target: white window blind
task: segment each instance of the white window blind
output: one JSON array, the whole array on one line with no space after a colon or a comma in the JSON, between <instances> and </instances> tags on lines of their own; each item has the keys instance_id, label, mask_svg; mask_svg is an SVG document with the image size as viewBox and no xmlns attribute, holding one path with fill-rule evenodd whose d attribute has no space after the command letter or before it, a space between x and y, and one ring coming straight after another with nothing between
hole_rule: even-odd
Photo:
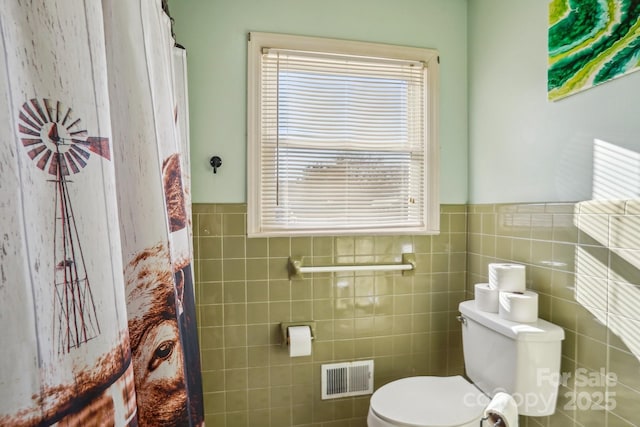
<instances>
[{"instance_id":1,"label":"white window blind","mask_svg":"<svg viewBox=\"0 0 640 427\"><path fill-rule=\"evenodd\" d=\"M255 219L249 221L250 234L261 235L425 232L427 228L427 211L426 148L428 130L426 125L428 69L422 61L318 51L267 47L261 49L259 55L260 101L257 127L258 133L256 172L259 190L254 196L258 208ZM249 205L249 217L254 208Z\"/></svg>"}]
</instances>

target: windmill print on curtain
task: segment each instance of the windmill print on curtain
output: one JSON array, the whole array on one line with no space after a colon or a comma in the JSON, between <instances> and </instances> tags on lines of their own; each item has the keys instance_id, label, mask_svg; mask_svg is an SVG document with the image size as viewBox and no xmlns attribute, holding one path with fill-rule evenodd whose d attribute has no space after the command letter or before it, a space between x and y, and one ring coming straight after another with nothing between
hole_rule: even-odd
<instances>
[{"instance_id":1,"label":"windmill print on curtain","mask_svg":"<svg viewBox=\"0 0 640 427\"><path fill-rule=\"evenodd\" d=\"M188 148L180 138L186 125L185 84L176 78L184 68L184 52L176 53L168 16L162 10L160 0L121 1L79 0L29 0L5 2L0 10L0 204L0 322L0 426L204 426L198 341L196 333L189 206Z\"/></svg>"},{"instance_id":2,"label":"windmill print on curtain","mask_svg":"<svg viewBox=\"0 0 640 427\"><path fill-rule=\"evenodd\" d=\"M114 142L111 132L100 2L66 1L3 2L0 12L0 124L0 217L1 221L0 274L0 388L0 426L72 426L99 425L136 425L136 397L128 329L112 150Z\"/></svg>"},{"instance_id":3,"label":"windmill print on curtain","mask_svg":"<svg viewBox=\"0 0 640 427\"><path fill-rule=\"evenodd\" d=\"M549 7L548 52L548 96L550 100L556 100L584 90L640 69L640 0L550 0Z\"/></svg>"}]
</instances>

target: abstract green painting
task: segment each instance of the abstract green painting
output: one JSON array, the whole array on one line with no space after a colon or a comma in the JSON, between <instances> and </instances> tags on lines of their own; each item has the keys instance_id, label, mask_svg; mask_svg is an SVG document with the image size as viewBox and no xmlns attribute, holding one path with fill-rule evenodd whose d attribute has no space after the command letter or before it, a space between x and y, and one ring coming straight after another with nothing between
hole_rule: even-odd
<instances>
[{"instance_id":1,"label":"abstract green painting","mask_svg":"<svg viewBox=\"0 0 640 427\"><path fill-rule=\"evenodd\" d=\"M640 0L549 0L548 59L548 96L550 100L556 100L589 88L640 69Z\"/></svg>"}]
</instances>

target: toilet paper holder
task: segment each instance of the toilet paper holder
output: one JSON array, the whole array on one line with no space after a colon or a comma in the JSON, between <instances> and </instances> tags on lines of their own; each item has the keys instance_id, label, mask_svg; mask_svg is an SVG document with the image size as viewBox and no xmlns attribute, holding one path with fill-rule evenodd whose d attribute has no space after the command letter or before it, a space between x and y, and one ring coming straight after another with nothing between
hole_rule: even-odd
<instances>
[{"instance_id":1,"label":"toilet paper holder","mask_svg":"<svg viewBox=\"0 0 640 427\"><path fill-rule=\"evenodd\" d=\"M489 414L489 416L481 418L481 425L482 427L484 425L484 421L488 421L490 423L488 427L503 427L507 426L503 419L499 416L494 414Z\"/></svg>"},{"instance_id":2,"label":"toilet paper holder","mask_svg":"<svg viewBox=\"0 0 640 427\"><path fill-rule=\"evenodd\" d=\"M315 321L300 321L296 322L280 322L281 334L282 339L281 342L282 347L286 347L289 342L289 337L288 328L296 326L307 326L310 328L311 338L313 341L315 338L315 325L316 327Z\"/></svg>"}]
</instances>

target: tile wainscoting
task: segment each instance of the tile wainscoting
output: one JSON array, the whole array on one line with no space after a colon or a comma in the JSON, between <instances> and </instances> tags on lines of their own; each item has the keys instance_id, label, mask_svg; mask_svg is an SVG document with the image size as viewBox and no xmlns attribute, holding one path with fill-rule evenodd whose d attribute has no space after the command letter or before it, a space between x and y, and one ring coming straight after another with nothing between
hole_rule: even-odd
<instances>
[{"instance_id":1,"label":"tile wainscoting","mask_svg":"<svg viewBox=\"0 0 640 427\"><path fill-rule=\"evenodd\" d=\"M371 359L375 362L375 387L405 376L462 374L463 370L460 330L455 318L458 303L465 298L467 239L466 205L448 205L441 208L441 234L436 236L382 236L270 238L246 238L246 204L193 205L194 242L197 302L207 425L234 427L246 426L267 427L307 426L328 427L365 427L369 396L324 400L320 398L320 364ZM316 265L337 262L398 262L402 252L414 252L418 261L414 276L404 276L398 272L316 273L299 280L288 280L287 261L289 256L302 256ZM280 344L279 322L314 320L317 328L311 356L291 358Z\"/></svg>"},{"instance_id":2,"label":"tile wainscoting","mask_svg":"<svg viewBox=\"0 0 640 427\"><path fill-rule=\"evenodd\" d=\"M562 346L562 371L566 380L562 381L556 413L552 416L539 418L523 417L521 425L525 427L609 426L640 426L640 256L640 202L634 201L592 201L577 203L490 205L471 205L468 209L468 268L467 293L472 298L474 283L487 282L487 265L491 262L515 262L527 265L527 287L539 293L539 316L565 328L566 338Z\"/></svg>"},{"instance_id":3,"label":"tile wainscoting","mask_svg":"<svg viewBox=\"0 0 640 427\"><path fill-rule=\"evenodd\" d=\"M364 236L354 237L246 238L246 204L195 204L193 212L196 290L207 424L211 426L302 427L365 427L369 396L324 400L320 398L320 364L367 359L375 360L375 388L392 380L411 375L450 375L463 373L460 329L456 319L458 302L473 297L473 284L487 281L487 264L496 261L527 264L527 286L539 293L541 317L564 327L562 370L568 376L561 389L556 413L552 417L520 419L523 427L610 426L640 426L640 258L640 204L636 201L489 205L446 205L441 208L441 234L436 236ZM416 252L417 268L414 276L403 276L398 272L316 273L302 279L288 280L287 257L300 256L311 263L398 261L402 252ZM280 343L279 322L316 320L317 329L311 357L290 358Z\"/></svg>"}]
</instances>

